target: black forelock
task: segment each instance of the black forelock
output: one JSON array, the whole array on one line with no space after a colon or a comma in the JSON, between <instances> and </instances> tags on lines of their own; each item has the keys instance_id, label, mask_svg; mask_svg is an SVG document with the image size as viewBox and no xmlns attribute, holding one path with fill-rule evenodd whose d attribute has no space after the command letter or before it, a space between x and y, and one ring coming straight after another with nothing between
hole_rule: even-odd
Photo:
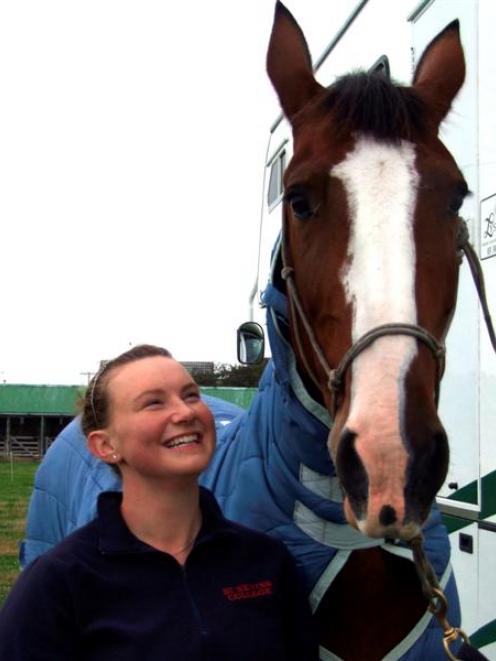
<instances>
[{"instance_id":1,"label":"black forelock","mask_svg":"<svg viewBox=\"0 0 496 661\"><path fill-rule=\"evenodd\" d=\"M424 129L426 116L425 104L413 88L396 85L380 73L357 72L340 77L328 88L323 102L325 107L332 112L334 129L340 134L351 132L359 132L370 135L384 141L396 143L403 139L409 140Z\"/></svg>"}]
</instances>

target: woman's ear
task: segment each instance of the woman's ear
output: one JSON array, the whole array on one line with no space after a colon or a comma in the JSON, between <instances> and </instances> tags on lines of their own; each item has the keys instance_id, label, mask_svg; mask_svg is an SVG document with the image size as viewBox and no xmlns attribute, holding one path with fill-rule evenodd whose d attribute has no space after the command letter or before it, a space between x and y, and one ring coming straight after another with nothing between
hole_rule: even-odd
<instances>
[{"instance_id":1,"label":"woman's ear","mask_svg":"<svg viewBox=\"0 0 496 661\"><path fill-rule=\"evenodd\" d=\"M89 433L87 437L88 447L90 451L94 456L103 461L110 464L117 464L120 460L120 455L116 450L107 431L103 430L94 430Z\"/></svg>"}]
</instances>

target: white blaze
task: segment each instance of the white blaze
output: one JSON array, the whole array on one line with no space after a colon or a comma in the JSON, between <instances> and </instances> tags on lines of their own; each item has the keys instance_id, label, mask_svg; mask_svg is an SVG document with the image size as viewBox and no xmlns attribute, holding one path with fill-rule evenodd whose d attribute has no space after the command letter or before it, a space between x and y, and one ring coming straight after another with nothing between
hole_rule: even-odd
<instances>
[{"instance_id":1,"label":"white blaze","mask_svg":"<svg viewBox=\"0 0 496 661\"><path fill-rule=\"evenodd\" d=\"M360 137L347 157L331 170L331 175L340 179L346 192L350 215L350 239L347 264L341 275L347 299L352 307L352 338L354 342L370 329L386 323L399 322L417 324L415 296L415 247L413 233L413 221L418 179L415 167L415 152L412 144L404 141L397 145L380 143L372 138ZM350 413L345 425L357 434L356 448L367 470L369 481L369 516L374 509L374 497L397 508L399 516L404 508L402 497L407 456L401 437L402 404L404 400L404 377L417 351L416 339L405 336L387 336L377 340L354 360L352 367L352 385Z\"/></svg>"}]
</instances>

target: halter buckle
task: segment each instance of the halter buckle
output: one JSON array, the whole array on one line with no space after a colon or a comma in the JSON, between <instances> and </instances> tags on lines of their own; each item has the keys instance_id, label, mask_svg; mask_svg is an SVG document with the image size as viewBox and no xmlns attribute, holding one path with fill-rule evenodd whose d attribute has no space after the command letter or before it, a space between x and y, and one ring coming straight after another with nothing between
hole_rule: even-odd
<instances>
[{"instance_id":1,"label":"halter buckle","mask_svg":"<svg viewBox=\"0 0 496 661\"><path fill-rule=\"evenodd\" d=\"M281 270L281 276L283 280L287 280L291 277L294 272L294 268L289 266L284 266Z\"/></svg>"},{"instance_id":2,"label":"halter buckle","mask_svg":"<svg viewBox=\"0 0 496 661\"><path fill-rule=\"evenodd\" d=\"M333 369L329 371L328 382L328 388L336 394L342 391L343 385L343 381L340 374L338 374L337 369Z\"/></svg>"}]
</instances>

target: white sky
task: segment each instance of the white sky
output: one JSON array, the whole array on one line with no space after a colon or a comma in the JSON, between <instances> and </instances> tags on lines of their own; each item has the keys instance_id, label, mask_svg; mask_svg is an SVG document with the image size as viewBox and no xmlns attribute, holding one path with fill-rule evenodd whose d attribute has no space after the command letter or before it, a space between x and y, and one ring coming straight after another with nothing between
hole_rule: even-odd
<instances>
[{"instance_id":1,"label":"white sky","mask_svg":"<svg viewBox=\"0 0 496 661\"><path fill-rule=\"evenodd\" d=\"M0 3L0 285L1 289L0 382L51 383L85 383L82 373L96 370L100 359L113 357L134 343L149 342L167 346L178 359L235 362L235 328L248 317L247 299L255 277L264 159L269 129L279 110L265 72L265 56L274 7L272 0L192 0L174 3L155 0L18 0ZM287 5L305 30L314 59L318 57L356 4L355 0L287 0Z\"/></svg>"}]
</instances>

